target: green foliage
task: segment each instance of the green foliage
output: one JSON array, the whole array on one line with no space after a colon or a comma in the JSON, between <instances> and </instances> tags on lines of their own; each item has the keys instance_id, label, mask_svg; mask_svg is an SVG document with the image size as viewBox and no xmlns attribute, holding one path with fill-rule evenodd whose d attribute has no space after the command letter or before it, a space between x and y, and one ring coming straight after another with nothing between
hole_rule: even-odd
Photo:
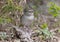
<instances>
[{"instance_id":1,"label":"green foliage","mask_svg":"<svg viewBox=\"0 0 60 42\"><path fill-rule=\"evenodd\" d=\"M60 29L59 28L58 33L60 33Z\"/></svg>"},{"instance_id":2,"label":"green foliage","mask_svg":"<svg viewBox=\"0 0 60 42\"><path fill-rule=\"evenodd\" d=\"M12 21L11 18L6 18L5 21L6 23L10 23Z\"/></svg>"},{"instance_id":3,"label":"green foliage","mask_svg":"<svg viewBox=\"0 0 60 42\"><path fill-rule=\"evenodd\" d=\"M17 10L21 12L23 11L23 10L22 6L15 5L13 1L14 0L6 0L7 4L3 5L1 10L2 14L0 18L0 23L3 24L4 23L8 23L12 22L12 19L8 17L7 18L7 14L5 14L11 12L12 14L12 12ZM3 16L2 17L2 15L3 15ZM4 17L4 15L5 15L5 16Z\"/></svg>"},{"instance_id":4,"label":"green foliage","mask_svg":"<svg viewBox=\"0 0 60 42\"><path fill-rule=\"evenodd\" d=\"M39 12L37 10L35 11L34 12L34 16L37 17Z\"/></svg>"},{"instance_id":5,"label":"green foliage","mask_svg":"<svg viewBox=\"0 0 60 42\"><path fill-rule=\"evenodd\" d=\"M37 9L37 6L33 5L32 7L33 9Z\"/></svg>"},{"instance_id":6,"label":"green foliage","mask_svg":"<svg viewBox=\"0 0 60 42\"><path fill-rule=\"evenodd\" d=\"M46 40L46 38L50 38L54 35L46 28L41 30L42 34L43 35Z\"/></svg>"},{"instance_id":7,"label":"green foliage","mask_svg":"<svg viewBox=\"0 0 60 42\"><path fill-rule=\"evenodd\" d=\"M0 24L6 23L10 23L12 21L11 18L4 18L0 17Z\"/></svg>"},{"instance_id":8,"label":"green foliage","mask_svg":"<svg viewBox=\"0 0 60 42\"><path fill-rule=\"evenodd\" d=\"M7 0L8 5L13 5L13 0Z\"/></svg>"},{"instance_id":9,"label":"green foliage","mask_svg":"<svg viewBox=\"0 0 60 42\"><path fill-rule=\"evenodd\" d=\"M50 14L52 14L52 16L57 17L60 13L60 6L59 6L52 2L48 3L50 4L49 11Z\"/></svg>"},{"instance_id":10,"label":"green foliage","mask_svg":"<svg viewBox=\"0 0 60 42\"><path fill-rule=\"evenodd\" d=\"M2 7L2 12L4 13L12 11L16 8L15 7L12 1L13 0L7 0L7 4Z\"/></svg>"},{"instance_id":11,"label":"green foliage","mask_svg":"<svg viewBox=\"0 0 60 42\"><path fill-rule=\"evenodd\" d=\"M43 29L48 27L46 23L45 23L41 25L42 30Z\"/></svg>"},{"instance_id":12,"label":"green foliage","mask_svg":"<svg viewBox=\"0 0 60 42\"><path fill-rule=\"evenodd\" d=\"M3 22L3 20L0 16L0 24L4 23Z\"/></svg>"},{"instance_id":13,"label":"green foliage","mask_svg":"<svg viewBox=\"0 0 60 42\"><path fill-rule=\"evenodd\" d=\"M52 37L52 33L48 30L48 27L46 23L42 24L41 27L43 29L39 30L41 31L43 36L45 37L43 38L51 38Z\"/></svg>"},{"instance_id":14,"label":"green foliage","mask_svg":"<svg viewBox=\"0 0 60 42\"><path fill-rule=\"evenodd\" d=\"M19 5L15 6L15 9L20 11L21 13L23 11L23 7L21 6L17 6Z\"/></svg>"},{"instance_id":15,"label":"green foliage","mask_svg":"<svg viewBox=\"0 0 60 42\"><path fill-rule=\"evenodd\" d=\"M7 37L6 32L0 32L0 37L1 39L5 39Z\"/></svg>"},{"instance_id":16,"label":"green foliage","mask_svg":"<svg viewBox=\"0 0 60 42\"><path fill-rule=\"evenodd\" d=\"M22 6L15 5L12 0L7 0L7 4L3 6L1 11L4 13L9 12L16 11L17 10L22 11L23 10Z\"/></svg>"},{"instance_id":17,"label":"green foliage","mask_svg":"<svg viewBox=\"0 0 60 42\"><path fill-rule=\"evenodd\" d=\"M4 5L6 6L3 6L1 11L4 13L9 12L10 12L14 11L14 7L8 5Z\"/></svg>"}]
</instances>

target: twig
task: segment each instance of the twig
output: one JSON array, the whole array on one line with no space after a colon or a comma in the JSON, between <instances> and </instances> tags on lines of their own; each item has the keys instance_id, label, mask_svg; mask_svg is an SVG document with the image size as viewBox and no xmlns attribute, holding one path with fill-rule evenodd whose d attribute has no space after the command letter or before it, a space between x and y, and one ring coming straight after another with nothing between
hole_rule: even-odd
<instances>
[{"instance_id":1,"label":"twig","mask_svg":"<svg viewBox=\"0 0 60 42\"><path fill-rule=\"evenodd\" d=\"M50 32L53 32L60 29L60 28L58 28L50 30Z\"/></svg>"},{"instance_id":2,"label":"twig","mask_svg":"<svg viewBox=\"0 0 60 42\"><path fill-rule=\"evenodd\" d=\"M17 26L15 26L11 24L11 27L15 28L18 32L19 31L24 34L24 32Z\"/></svg>"}]
</instances>

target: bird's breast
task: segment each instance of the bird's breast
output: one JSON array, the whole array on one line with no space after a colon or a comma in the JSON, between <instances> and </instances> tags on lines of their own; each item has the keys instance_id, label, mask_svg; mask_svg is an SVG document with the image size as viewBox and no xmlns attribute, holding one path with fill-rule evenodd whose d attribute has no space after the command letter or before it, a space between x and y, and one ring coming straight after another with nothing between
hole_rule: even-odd
<instances>
[{"instance_id":1,"label":"bird's breast","mask_svg":"<svg viewBox=\"0 0 60 42\"><path fill-rule=\"evenodd\" d=\"M22 21L22 23L26 25L30 25L34 20L34 16L23 16Z\"/></svg>"},{"instance_id":2,"label":"bird's breast","mask_svg":"<svg viewBox=\"0 0 60 42\"><path fill-rule=\"evenodd\" d=\"M34 19L34 16L26 16L26 20L27 19L31 20Z\"/></svg>"}]
</instances>

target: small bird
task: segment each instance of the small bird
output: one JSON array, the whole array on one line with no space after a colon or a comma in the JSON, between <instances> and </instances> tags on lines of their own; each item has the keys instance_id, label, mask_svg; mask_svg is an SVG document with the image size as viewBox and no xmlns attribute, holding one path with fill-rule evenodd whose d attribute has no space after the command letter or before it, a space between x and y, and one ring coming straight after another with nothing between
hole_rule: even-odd
<instances>
[{"instance_id":1,"label":"small bird","mask_svg":"<svg viewBox=\"0 0 60 42\"><path fill-rule=\"evenodd\" d=\"M29 8L30 9L25 9L24 11L24 15L22 16L21 21L24 26L29 26L33 23L34 19L34 13L33 9Z\"/></svg>"}]
</instances>

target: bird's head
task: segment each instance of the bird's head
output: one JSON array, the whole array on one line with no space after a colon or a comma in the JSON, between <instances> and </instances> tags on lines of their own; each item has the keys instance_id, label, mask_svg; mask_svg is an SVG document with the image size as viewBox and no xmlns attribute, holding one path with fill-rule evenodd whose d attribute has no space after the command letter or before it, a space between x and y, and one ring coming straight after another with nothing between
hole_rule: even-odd
<instances>
[{"instance_id":1,"label":"bird's head","mask_svg":"<svg viewBox=\"0 0 60 42\"><path fill-rule=\"evenodd\" d=\"M29 9L25 9L24 12L24 14L30 16L34 14L34 10L30 8Z\"/></svg>"}]
</instances>

